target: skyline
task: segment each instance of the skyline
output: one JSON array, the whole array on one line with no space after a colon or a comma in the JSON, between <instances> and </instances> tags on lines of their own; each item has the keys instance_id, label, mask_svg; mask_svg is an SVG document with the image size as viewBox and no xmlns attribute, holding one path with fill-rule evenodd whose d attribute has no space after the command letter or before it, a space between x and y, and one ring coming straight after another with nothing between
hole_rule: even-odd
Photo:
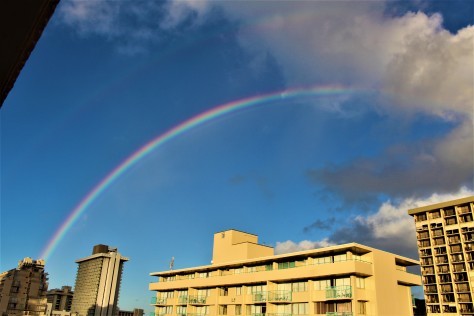
<instances>
[{"instance_id":1,"label":"skyline","mask_svg":"<svg viewBox=\"0 0 474 316\"><path fill-rule=\"evenodd\" d=\"M405 213L408 209L474 194L472 112L474 79L472 73L473 3L460 1L412 2L355 2L349 7L342 2L304 2L122 1L61 1L1 110L2 210L2 271L14 267L20 258L46 255L51 288L73 283L76 259L85 256L92 245L102 243L117 247L131 261L125 266L122 295L123 309L142 307L149 311L148 272L165 270L173 256L177 268L204 265L210 260L209 246L213 232L234 228L259 235L262 241L283 252L353 241L417 259L413 219ZM338 88L340 93L317 94L324 87ZM258 104L244 107L250 99ZM315 93L296 94L306 89Z\"/></svg>"}]
</instances>

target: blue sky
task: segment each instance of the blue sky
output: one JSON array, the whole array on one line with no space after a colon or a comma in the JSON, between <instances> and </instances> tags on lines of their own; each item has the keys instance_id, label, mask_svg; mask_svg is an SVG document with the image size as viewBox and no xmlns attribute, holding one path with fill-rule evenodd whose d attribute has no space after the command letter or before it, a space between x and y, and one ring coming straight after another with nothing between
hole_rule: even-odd
<instances>
[{"instance_id":1,"label":"blue sky","mask_svg":"<svg viewBox=\"0 0 474 316\"><path fill-rule=\"evenodd\" d=\"M89 207L67 233L47 261L51 288L74 283L77 259L89 255L94 244L103 243L117 247L122 254L130 257L124 272L120 302L121 309L141 307L149 310L148 273L167 269L173 255L176 269L211 263L213 232L234 228L260 235L260 240L282 252L354 241L417 258L412 219L405 212L410 208L473 194L473 26L473 3L469 1L318 2L304 1L62 1L4 104L1 113L1 271L15 267L18 260L26 256L37 258L56 230L89 191L126 158L154 138L186 120L219 105L259 95L305 87L339 87L351 89L353 93L293 97L225 115L193 129L158 148L125 173Z\"/></svg>"}]
</instances>

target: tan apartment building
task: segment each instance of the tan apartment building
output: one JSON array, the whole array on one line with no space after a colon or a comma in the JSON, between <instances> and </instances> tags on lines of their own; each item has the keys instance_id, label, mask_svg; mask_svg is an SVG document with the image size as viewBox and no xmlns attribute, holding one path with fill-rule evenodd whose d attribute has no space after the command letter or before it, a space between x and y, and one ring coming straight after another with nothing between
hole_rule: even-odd
<instances>
[{"instance_id":1,"label":"tan apartment building","mask_svg":"<svg viewBox=\"0 0 474 316\"><path fill-rule=\"evenodd\" d=\"M45 260L34 260L28 257L19 261L17 268L0 273L0 316L18 316L23 315L40 316L44 316L48 313L46 293L48 286L48 276L44 270Z\"/></svg>"},{"instance_id":2,"label":"tan apartment building","mask_svg":"<svg viewBox=\"0 0 474 316\"><path fill-rule=\"evenodd\" d=\"M48 303L52 304L53 315L59 314L56 311L63 311L70 312L71 308L73 296L74 293L71 286L62 286L62 289L54 289L50 290L46 293Z\"/></svg>"},{"instance_id":3,"label":"tan apartment building","mask_svg":"<svg viewBox=\"0 0 474 316\"><path fill-rule=\"evenodd\" d=\"M128 258L122 256L117 250L106 245L96 245L93 249L92 255L81 259L77 260L78 266L73 299L71 307L71 315L80 316L116 316L119 310L117 306L118 302L121 279L124 262L128 261Z\"/></svg>"},{"instance_id":4,"label":"tan apartment building","mask_svg":"<svg viewBox=\"0 0 474 316\"><path fill-rule=\"evenodd\" d=\"M394 316L413 315L411 286L421 285L420 276L407 272L407 266L417 266L419 262L414 260L355 243L346 244L279 255L275 255L272 247L258 244L258 236L235 230L229 230L214 234L213 260L211 265L192 268L150 273L158 278L157 282L150 283L149 289L156 292L152 299L156 316L202 316L211 315L270 316L315 315L342 316L370 315L377 316Z\"/></svg>"},{"instance_id":5,"label":"tan apartment building","mask_svg":"<svg viewBox=\"0 0 474 316\"><path fill-rule=\"evenodd\" d=\"M421 262L422 278L428 315L474 315L473 300L474 262L474 224L473 220L474 196L431 205L408 210L408 212L415 220L417 241Z\"/></svg>"}]
</instances>

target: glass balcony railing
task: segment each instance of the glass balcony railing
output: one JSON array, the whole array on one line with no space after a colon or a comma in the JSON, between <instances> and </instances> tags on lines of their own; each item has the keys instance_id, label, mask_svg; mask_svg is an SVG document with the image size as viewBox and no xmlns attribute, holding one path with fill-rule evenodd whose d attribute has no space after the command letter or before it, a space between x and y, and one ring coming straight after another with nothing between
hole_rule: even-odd
<instances>
[{"instance_id":1,"label":"glass balcony railing","mask_svg":"<svg viewBox=\"0 0 474 316\"><path fill-rule=\"evenodd\" d=\"M188 303L191 304L205 304L206 302L207 296L201 296L198 295L194 296L188 296Z\"/></svg>"},{"instance_id":2,"label":"glass balcony railing","mask_svg":"<svg viewBox=\"0 0 474 316\"><path fill-rule=\"evenodd\" d=\"M332 286L326 288L326 298L331 299L351 298L352 298L352 287L350 286Z\"/></svg>"},{"instance_id":3,"label":"glass balcony railing","mask_svg":"<svg viewBox=\"0 0 474 316\"><path fill-rule=\"evenodd\" d=\"M151 304L156 305L164 305L166 304L166 300L168 299L164 298L151 297Z\"/></svg>"},{"instance_id":4,"label":"glass balcony railing","mask_svg":"<svg viewBox=\"0 0 474 316\"><path fill-rule=\"evenodd\" d=\"M256 292L252 294L253 302L266 302L267 300L267 293L265 292Z\"/></svg>"},{"instance_id":5,"label":"glass balcony railing","mask_svg":"<svg viewBox=\"0 0 474 316\"><path fill-rule=\"evenodd\" d=\"M268 301L273 301L271 302L278 301L291 301L292 299L292 292L290 291L285 291L282 290L278 291L269 291L268 294Z\"/></svg>"}]
</instances>

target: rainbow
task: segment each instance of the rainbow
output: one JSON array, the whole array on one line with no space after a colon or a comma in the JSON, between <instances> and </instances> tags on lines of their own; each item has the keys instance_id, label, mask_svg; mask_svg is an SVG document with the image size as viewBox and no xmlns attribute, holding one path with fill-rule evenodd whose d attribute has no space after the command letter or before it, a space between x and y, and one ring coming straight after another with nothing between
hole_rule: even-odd
<instances>
[{"instance_id":1,"label":"rainbow","mask_svg":"<svg viewBox=\"0 0 474 316\"><path fill-rule=\"evenodd\" d=\"M247 98L220 105L197 115L179 124L153 139L140 148L117 166L104 178L97 184L93 188L75 207L56 231L42 251L39 257L47 260L53 252L68 231L90 205L122 175L134 165L154 150L178 136L204 123L218 118L233 112L263 104L267 102L283 100L289 98L304 96L322 96L327 95L350 94L358 90L330 86L328 87L295 88Z\"/></svg>"}]
</instances>

